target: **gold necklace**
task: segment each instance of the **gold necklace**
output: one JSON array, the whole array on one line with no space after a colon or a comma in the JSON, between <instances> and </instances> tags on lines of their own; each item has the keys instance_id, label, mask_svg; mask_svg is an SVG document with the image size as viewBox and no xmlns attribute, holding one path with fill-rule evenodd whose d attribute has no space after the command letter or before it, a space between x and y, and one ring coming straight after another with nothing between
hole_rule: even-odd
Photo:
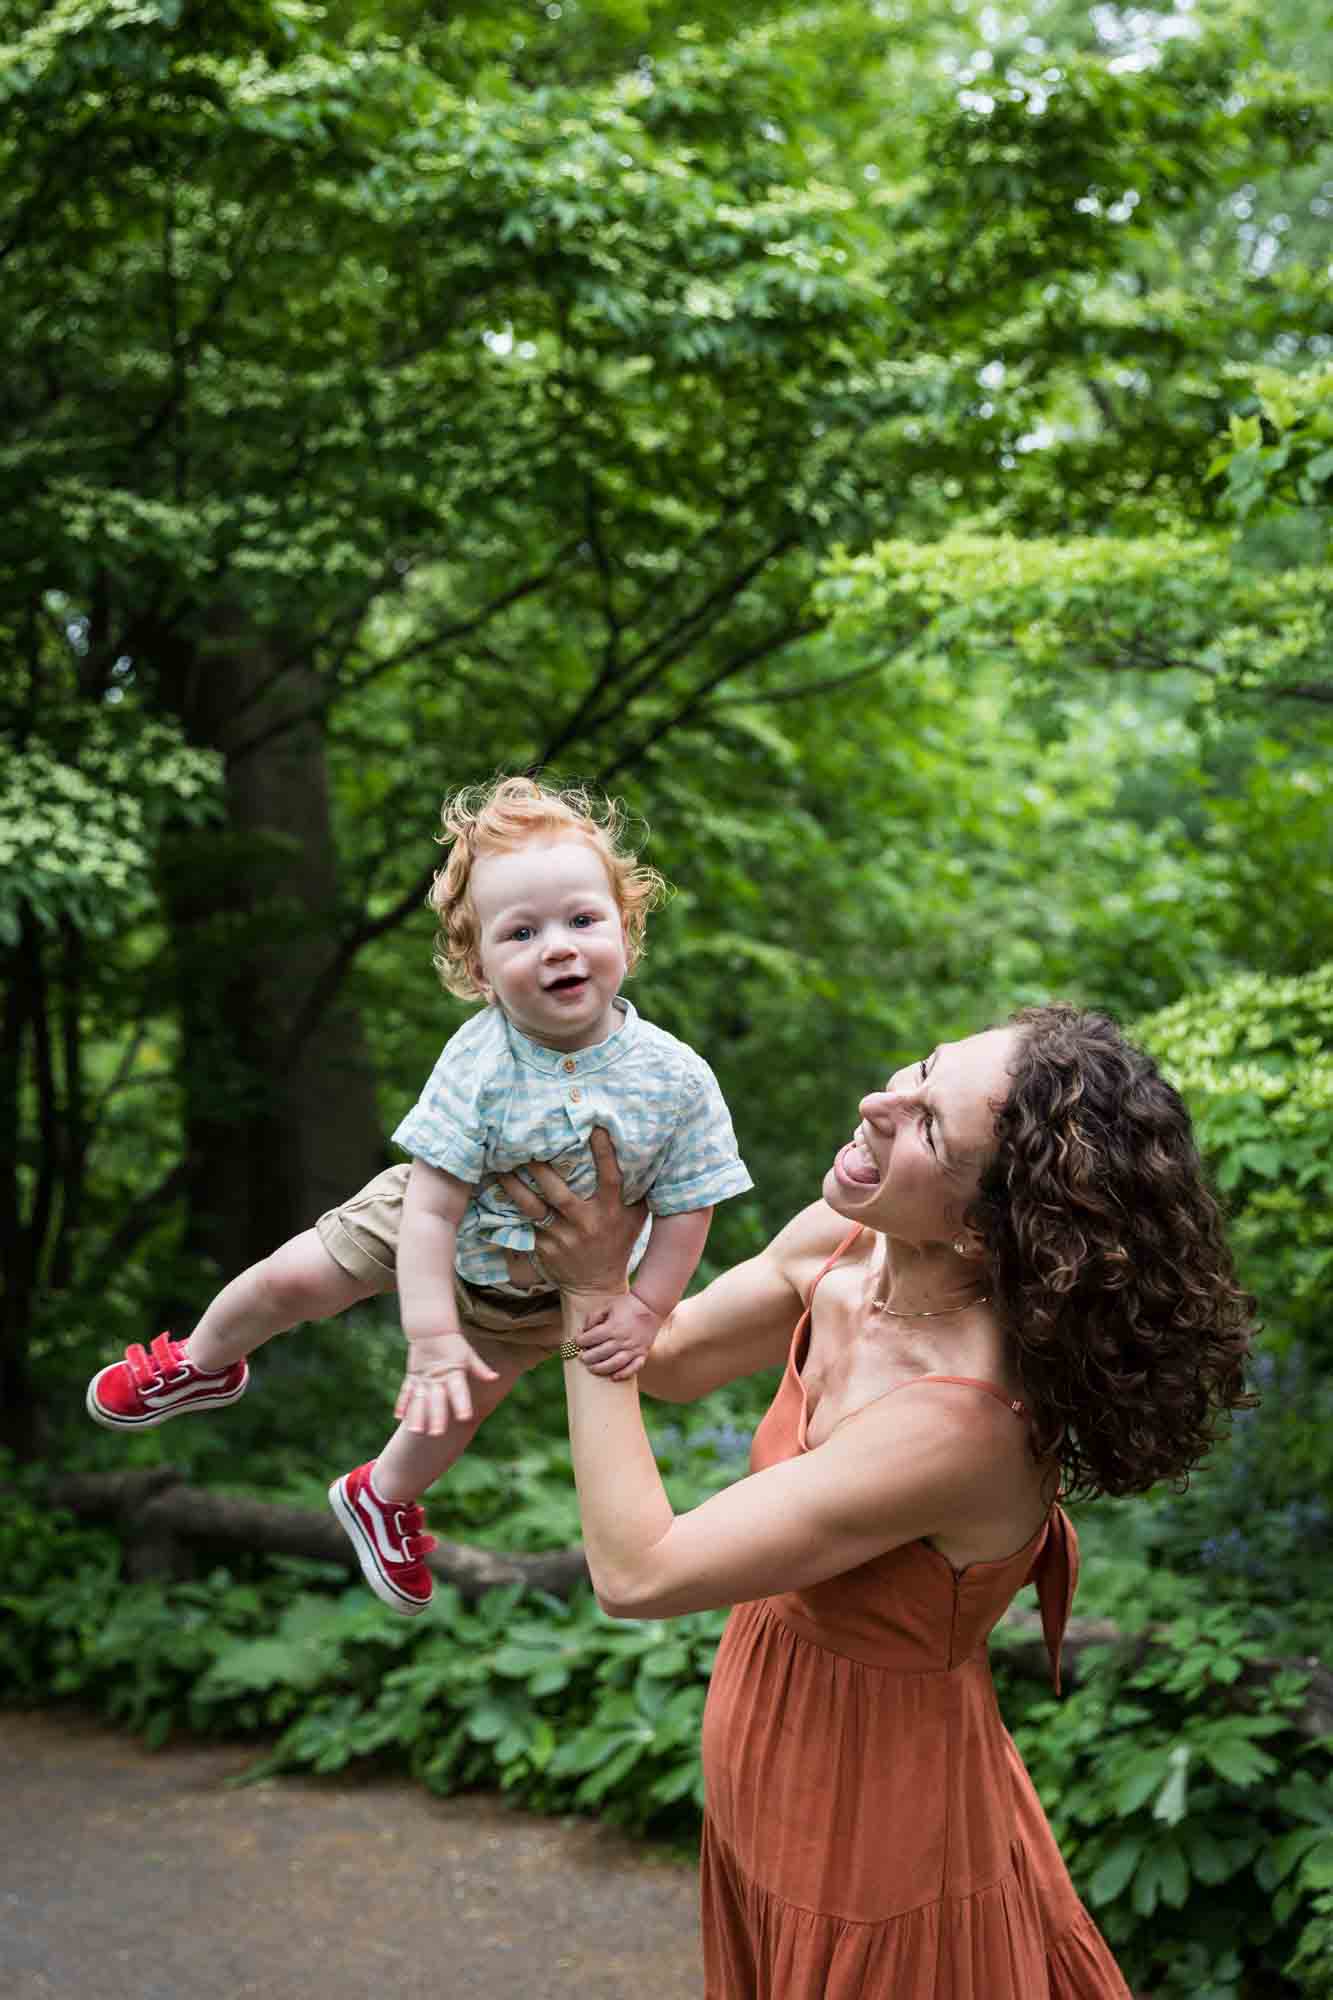
<instances>
[{"instance_id":1,"label":"gold necklace","mask_svg":"<svg viewBox=\"0 0 1333 2000\"><path fill-rule=\"evenodd\" d=\"M893 1317L917 1319L945 1316L960 1312L974 1306L981 1306L989 1302L990 1295L983 1295L979 1298L970 1300L952 1308L906 1311L892 1308L885 1302L872 1302L871 1311Z\"/></svg>"}]
</instances>

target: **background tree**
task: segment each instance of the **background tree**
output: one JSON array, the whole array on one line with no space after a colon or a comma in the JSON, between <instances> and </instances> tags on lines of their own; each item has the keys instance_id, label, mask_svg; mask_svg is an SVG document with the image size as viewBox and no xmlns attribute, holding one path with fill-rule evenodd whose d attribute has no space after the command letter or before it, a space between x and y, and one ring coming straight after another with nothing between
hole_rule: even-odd
<instances>
[{"instance_id":1,"label":"background tree","mask_svg":"<svg viewBox=\"0 0 1333 2000\"><path fill-rule=\"evenodd\" d=\"M1156 1631L1146 1658L1103 1661L1058 1709L1015 1680L1004 1697L1079 1877L1137 1984L1170 2000L1322 1997L1333 1952L1333 1840L1325 1753L1291 1720L1331 1621L1328 1087L1333 770L1328 670L1333 42L1307 8L999 6L685 5L639 0L289 6L282 0L9 0L0 44L0 932L4 1423L25 1452L153 1481L168 1454L194 1484L321 1506L330 1464L364 1455L364 1409L388 1405L401 1365L392 1305L265 1350L260 1388L223 1423L112 1441L81 1417L90 1368L340 1194L373 1164L459 1013L429 976L431 833L447 786L539 762L626 793L678 893L655 921L635 999L716 1062L759 1190L720 1212L709 1255L741 1256L808 1198L867 1081L1024 1001L1066 994L1134 1020L1186 1092L1266 1324L1255 1373L1264 1398L1185 1495L1083 1510L1084 1613ZM277 1758L323 1770L394 1753L431 1784L501 1783L531 1802L675 1821L697 1786L696 1727L717 1624L611 1630L588 1604L442 1606L440 1627L407 1635L322 1566L247 1562L175 1585L125 1587L118 1540L70 1530L39 1464L6 1513L5 1683L34 1698L74 1691L140 1728L283 1728ZM538 1373L519 1388L430 1502L443 1534L513 1550L560 1548L578 1537L561 1408ZM763 1383L651 1418L658 1455L682 1504L738 1473Z\"/></svg>"},{"instance_id":2,"label":"background tree","mask_svg":"<svg viewBox=\"0 0 1333 2000\"><path fill-rule=\"evenodd\" d=\"M175 1242L225 1268L263 1250L368 1172L449 1019L423 972L431 823L448 784L537 761L629 789L682 892L642 987L648 1004L715 1052L766 1189L763 1209L724 1218L718 1253L752 1240L803 1187L805 1168L765 1130L764 1098L776 1068L796 1127L821 1143L847 1116L807 1024L823 1008L829 1047L877 1066L918 1034L925 991L958 1020L1070 977L1133 1011L1235 963L1247 919L1227 880L1267 770L1269 826L1292 802L1284 737L1211 730L1180 680L1315 679L1326 605L1318 566L1246 557L1216 511L1272 428L1206 483L1242 367L1300 365L1329 335L1300 230L1261 255L1232 191L1255 211L1322 185L1328 103L1317 62L1291 74L1236 20L1051 9L1034 19L757 8L727 23L662 7L334 10L319 21L258 0L183 12L164 2L18 9L5 57L4 551L14 742L56 742L67 766L97 785L66 710L207 753L213 817L151 811L142 904L127 903L102 990L79 998L35 906L16 914L47 966L13 1018L14 1211L32 1246L11 1342L49 1287L119 1271L135 1293L150 1230L159 1290L197 1293L206 1278L171 1265ZM59 1012L80 1021L71 1102L100 1064L141 1096L140 1150L94 1151L67 1203L59 1165L40 1199L41 1049ZM1128 704L1099 738L1079 666L1116 671ZM1109 881L1095 920L1078 896L1093 849ZM1119 774L1127 731L1156 743L1147 771ZM1026 865L1040 851L1069 886L1053 899ZM1173 903L1208 915L1183 942ZM52 1215L80 1218L56 1259Z\"/></svg>"}]
</instances>

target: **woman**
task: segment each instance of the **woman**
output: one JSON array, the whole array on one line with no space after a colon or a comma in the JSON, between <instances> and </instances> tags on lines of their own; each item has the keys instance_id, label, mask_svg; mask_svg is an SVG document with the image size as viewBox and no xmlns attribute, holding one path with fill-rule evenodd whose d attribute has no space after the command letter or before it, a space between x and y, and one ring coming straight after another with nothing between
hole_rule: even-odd
<instances>
[{"instance_id":1,"label":"woman","mask_svg":"<svg viewBox=\"0 0 1333 2000\"><path fill-rule=\"evenodd\" d=\"M708 2000L1126 2000L1128 1989L1070 1883L1031 1785L997 1711L986 1658L986 1636L1024 1582L1036 1581L1054 1675L1076 1576L1077 1542L1055 1494L1129 1493L1184 1474L1210 1447L1219 1415L1241 1405L1250 1324L1177 1095L1106 1018L1050 1006L934 1052L861 1101L861 1124L826 1174L822 1199L784 1228L766 1250L676 1309L638 1377L653 1395L687 1401L743 1374L786 1360L786 1374L754 1441L751 1476L684 1515L672 1514L641 1422L636 1383L599 1377L598 1299L620 1290L636 1216L620 1207L609 1147L598 1197L580 1203L548 1168L531 1169L543 1200L509 1186L545 1229L542 1261L569 1293L565 1354L571 1437L590 1569L600 1602L616 1616L663 1616L732 1603L704 1722L703 1929Z\"/></svg>"}]
</instances>

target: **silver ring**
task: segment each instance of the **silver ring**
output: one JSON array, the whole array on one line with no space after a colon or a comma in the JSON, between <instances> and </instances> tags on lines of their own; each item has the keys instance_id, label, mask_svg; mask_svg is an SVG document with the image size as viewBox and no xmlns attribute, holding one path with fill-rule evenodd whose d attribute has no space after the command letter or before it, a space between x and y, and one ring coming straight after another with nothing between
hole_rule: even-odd
<instances>
[{"instance_id":1,"label":"silver ring","mask_svg":"<svg viewBox=\"0 0 1333 2000\"><path fill-rule=\"evenodd\" d=\"M534 1222L533 1227L539 1229L546 1227L555 1217L558 1211L551 1205L542 1217Z\"/></svg>"}]
</instances>

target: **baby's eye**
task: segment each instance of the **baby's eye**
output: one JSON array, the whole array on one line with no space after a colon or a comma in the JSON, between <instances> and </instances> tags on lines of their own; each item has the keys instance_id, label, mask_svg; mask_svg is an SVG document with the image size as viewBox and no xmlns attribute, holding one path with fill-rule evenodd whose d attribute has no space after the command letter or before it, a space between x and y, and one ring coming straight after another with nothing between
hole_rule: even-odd
<instances>
[{"instance_id":1,"label":"baby's eye","mask_svg":"<svg viewBox=\"0 0 1333 2000\"><path fill-rule=\"evenodd\" d=\"M576 927L586 927L598 921L595 914L590 912L579 912L571 919L572 925Z\"/></svg>"},{"instance_id":2,"label":"baby's eye","mask_svg":"<svg viewBox=\"0 0 1333 2000\"><path fill-rule=\"evenodd\" d=\"M532 927L525 925L518 925L513 928L509 935L513 941L524 941L532 936Z\"/></svg>"}]
</instances>

